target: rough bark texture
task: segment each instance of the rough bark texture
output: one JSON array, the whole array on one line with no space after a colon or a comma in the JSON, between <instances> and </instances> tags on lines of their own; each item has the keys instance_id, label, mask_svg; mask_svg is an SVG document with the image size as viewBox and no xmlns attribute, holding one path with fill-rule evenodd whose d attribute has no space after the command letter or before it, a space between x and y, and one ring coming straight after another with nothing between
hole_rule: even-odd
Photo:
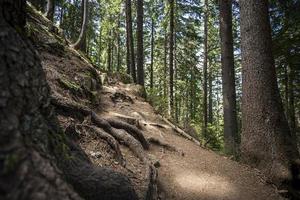
<instances>
[{"instance_id":1,"label":"rough bark texture","mask_svg":"<svg viewBox=\"0 0 300 200\"><path fill-rule=\"evenodd\" d=\"M140 85L144 86L144 58L143 39L143 17L144 13L143 8L143 0L137 0L137 30L136 34L137 38L137 83Z\"/></svg>"},{"instance_id":2,"label":"rough bark texture","mask_svg":"<svg viewBox=\"0 0 300 200\"><path fill-rule=\"evenodd\" d=\"M235 82L234 63L233 45L232 26L232 0L220 0L220 26L221 46L222 74L223 96L224 134L225 148L226 152L230 154L236 155L237 153L238 140L237 133L236 101Z\"/></svg>"},{"instance_id":3,"label":"rough bark texture","mask_svg":"<svg viewBox=\"0 0 300 200\"><path fill-rule=\"evenodd\" d=\"M72 47L76 49L80 49L84 51L85 53L86 48L84 44L86 44L86 33L88 21L88 0L82 0L83 13L82 24L82 25L81 29L80 34L77 40L73 45L72 43Z\"/></svg>"},{"instance_id":4,"label":"rough bark texture","mask_svg":"<svg viewBox=\"0 0 300 200\"><path fill-rule=\"evenodd\" d=\"M85 153L80 148L67 138L59 126L50 101L49 88L39 59L33 47L22 33L26 21L25 16L25 0L12 1L8 0L0 0L0 78L1 82L0 87L1 91L0 98L0 193L0 199L33 199L54 199L83 199L109 199L128 200L137 199L128 178L109 169L96 167L92 165Z\"/></svg>"},{"instance_id":5,"label":"rough bark texture","mask_svg":"<svg viewBox=\"0 0 300 200\"><path fill-rule=\"evenodd\" d=\"M291 64L293 63L289 63L288 70L288 103L287 101L288 107L288 119L292 136L294 139L295 140L297 141L296 127L295 106L295 101L294 90L295 74L295 70L293 65Z\"/></svg>"},{"instance_id":6,"label":"rough bark texture","mask_svg":"<svg viewBox=\"0 0 300 200\"><path fill-rule=\"evenodd\" d=\"M130 63L130 72L134 82L136 83L137 80L136 75L135 61L134 44L133 36L132 23L132 17L131 0L126 0L125 8L126 10L126 21L127 43L127 56L129 57Z\"/></svg>"},{"instance_id":7,"label":"rough bark texture","mask_svg":"<svg viewBox=\"0 0 300 200\"><path fill-rule=\"evenodd\" d=\"M242 159L246 162L262 170L269 179L275 183L280 183L288 174L288 167L295 165L295 160L299 159L299 154L295 146L295 143L292 138L284 112L278 88L276 77L274 59L271 51L272 47L271 42L271 32L268 11L268 0L240 0L241 12L241 25L242 47L243 83L242 114L242 136L241 147Z\"/></svg>"},{"instance_id":8,"label":"rough bark texture","mask_svg":"<svg viewBox=\"0 0 300 200\"><path fill-rule=\"evenodd\" d=\"M55 164L53 156L49 155L49 138L54 137L54 129L49 128L48 124L53 121L49 115L51 109L48 99L49 90L38 57L34 52L33 48L13 27L20 31L24 27L25 23L25 0L19 0L13 1L5 0L0 0L0 60L1 64L0 71L1 88L0 103L0 171L0 199L62 199L81 199L64 180L62 175Z\"/></svg>"},{"instance_id":9,"label":"rough bark texture","mask_svg":"<svg viewBox=\"0 0 300 200\"><path fill-rule=\"evenodd\" d=\"M47 3L47 9L45 14L47 18L51 21L53 21L55 8L55 0L48 0Z\"/></svg>"}]
</instances>

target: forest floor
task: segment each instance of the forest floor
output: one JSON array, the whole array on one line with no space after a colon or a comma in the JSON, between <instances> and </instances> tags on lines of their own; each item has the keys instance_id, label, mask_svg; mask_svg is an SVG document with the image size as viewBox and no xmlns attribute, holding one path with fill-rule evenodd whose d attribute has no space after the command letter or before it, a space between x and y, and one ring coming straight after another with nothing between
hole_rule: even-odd
<instances>
[{"instance_id":1,"label":"forest floor","mask_svg":"<svg viewBox=\"0 0 300 200\"><path fill-rule=\"evenodd\" d=\"M68 41L61 37L61 32L41 15L31 10L28 16L28 34L37 50L52 94L88 107L104 119L112 118L128 122L138 128L151 143L149 150L144 150L145 155L157 169L157 180L158 192L157 199L190 200L271 200L282 199L275 188L267 183L258 170L248 167L200 146L187 138L179 134L178 130L154 111L153 107L142 97L139 87L133 84L126 84L121 82L122 77L114 76L109 76L105 78L104 74L94 68L84 56L68 46ZM120 141L120 147L125 163L121 163L115 156L115 150L109 142L94 135L86 130L78 130L77 141L95 165L102 167L109 167L126 175L131 181L140 199L145 199L149 188L149 180L147 183L147 165L124 143ZM70 116L58 115L58 119L64 131L72 124L76 123L84 126L87 119L81 121ZM100 87L97 80L100 76L103 81Z\"/></svg>"},{"instance_id":2,"label":"forest floor","mask_svg":"<svg viewBox=\"0 0 300 200\"><path fill-rule=\"evenodd\" d=\"M140 97L135 95L136 86L121 83L117 83L103 88L102 105L104 108L102 115L115 115L117 114L132 117L144 122L142 130L147 137L153 137L173 146L176 147L177 151L171 151L159 146L153 145L147 153L159 161L160 165L158 169L158 185L161 199L186 200L245 200L265 200L269 199L272 200L281 199L274 188L267 184L259 171L231 160L212 151L203 148L192 141L179 135L169 124L162 120L161 116L157 115L150 104ZM121 100L114 104L110 99L110 94L117 91L131 98L134 103ZM155 126L159 124L164 126Z\"/></svg>"}]
</instances>

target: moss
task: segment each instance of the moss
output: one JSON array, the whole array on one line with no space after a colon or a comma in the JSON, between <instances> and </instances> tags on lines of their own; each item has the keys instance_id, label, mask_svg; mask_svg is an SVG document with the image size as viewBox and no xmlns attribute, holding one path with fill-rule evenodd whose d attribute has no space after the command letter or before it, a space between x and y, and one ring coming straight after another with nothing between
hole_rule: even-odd
<instances>
[{"instance_id":1,"label":"moss","mask_svg":"<svg viewBox=\"0 0 300 200\"><path fill-rule=\"evenodd\" d=\"M81 89L79 85L78 85L74 82L70 81L66 79L61 79L63 78L59 79L58 80L58 81L64 88L72 91L73 92L77 92L75 93L80 92L81 92Z\"/></svg>"},{"instance_id":2,"label":"moss","mask_svg":"<svg viewBox=\"0 0 300 200\"><path fill-rule=\"evenodd\" d=\"M64 132L58 132L60 133L55 133L51 134L49 138L49 142L51 143L53 153L55 153L53 154L59 158L66 159L71 159L71 151L69 147L66 143L67 141L66 136Z\"/></svg>"},{"instance_id":3,"label":"moss","mask_svg":"<svg viewBox=\"0 0 300 200\"><path fill-rule=\"evenodd\" d=\"M18 154L16 153L12 153L8 155L7 155L4 162L4 174L7 173L8 173L14 170L18 165L20 159Z\"/></svg>"}]
</instances>

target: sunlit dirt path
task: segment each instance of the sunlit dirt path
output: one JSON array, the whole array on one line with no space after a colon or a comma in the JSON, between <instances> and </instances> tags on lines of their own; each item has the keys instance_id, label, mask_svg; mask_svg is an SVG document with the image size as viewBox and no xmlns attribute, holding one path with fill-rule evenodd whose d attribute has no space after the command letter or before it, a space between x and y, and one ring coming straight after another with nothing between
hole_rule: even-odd
<instances>
[{"instance_id":1,"label":"sunlit dirt path","mask_svg":"<svg viewBox=\"0 0 300 200\"><path fill-rule=\"evenodd\" d=\"M140 97L138 97L131 86L118 83L114 86L103 88L107 93L117 91L125 94L134 99L134 104L129 104L125 102L119 102L116 104L111 103L107 96L103 100L104 104L103 106L106 113L116 113L137 118L155 123L164 124L165 128L157 127L145 127L144 133L149 137L157 138L174 146L180 151L174 152L166 150L161 147L152 145L148 153L150 157L154 157L159 160L160 166L158 169L158 177L159 195L161 199L184 200L272 200L283 199L277 194L276 189L266 183L258 171L245 166L213 152L202 148L191 141L184 138L176 134L172 128L162 121L160 117L156 115L152 107Z\"/></svg>"}]
</instances>

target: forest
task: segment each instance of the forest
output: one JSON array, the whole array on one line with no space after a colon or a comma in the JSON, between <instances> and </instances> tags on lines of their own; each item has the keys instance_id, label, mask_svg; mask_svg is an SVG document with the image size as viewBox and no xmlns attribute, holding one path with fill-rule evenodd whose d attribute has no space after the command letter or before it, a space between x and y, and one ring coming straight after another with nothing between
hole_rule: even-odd
<instances>
[{"instance_id":1,"label":"forest","mask_svg":"<svg viewBox=\"0 0 300 200\"><path fill-rule=\"evenodd\" d=\"M300 199L300 0L109 0L0 0L0 199L7 200L79 199L94 200L219 200L255 200Z\"/></svg>"}]
</instances>

